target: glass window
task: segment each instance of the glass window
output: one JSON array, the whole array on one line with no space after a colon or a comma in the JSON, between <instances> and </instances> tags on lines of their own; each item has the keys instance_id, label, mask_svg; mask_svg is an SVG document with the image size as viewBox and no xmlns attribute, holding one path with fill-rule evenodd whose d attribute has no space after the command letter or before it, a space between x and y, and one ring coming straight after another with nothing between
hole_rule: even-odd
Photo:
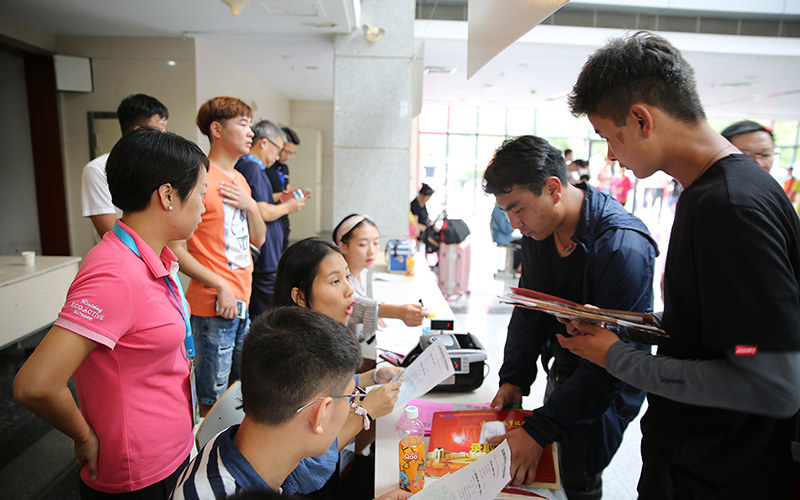
<instances>
[{"instance_id":1,"label":"glass window","mask_svg":"<svg viewBox=\"0 0 800 500\"><path fill-rule=\"evenodd\" d=\"M772 130L775 140L776 145L795 145L798 138L798 122L794 121L776 121Z\"/></svg>"},{"instance_id":2,"label":"glass window","mask_svg":"<svg viewBox=\"0 0 800 500\"><path fill-rule=\"evenodd\" d=\"M503 142L506 138L499 136L478 136L476 167L476 177L481 179L488 163L490 162L496 150Z\"/></svg>"},{"instance_id":3,"label":"glass window","mask_svg":"<svg viewBox=\"0 0 800 500\"><path fill-rule=\"evenodd\" d=\"M542 137L546 140L555 148L559 150L563 154L564 150L568 149L573 149L573 159L585 159L580 154L582 148L576 151L575 148L571 147L570 142L567 138L559 137Z\"/></svg>"},{"instance_id":4,"label":"glass window","mask_svg":"<svg viewBox=\"0 0 800 500\"><path fill-rule=\"evenodd\" d=\"M537 110L536 131L536 135L544 137L585 137L587 131L588 121L585 117L575 118L567 110L545 109Z\"/></svg>"},{"instance_id":5,"label":"glass window","mask_svg":"<svg viewBox=\"0 0 800 500\"><path fill-rule=\"evenodd\" d=\"M512 137L523 135L530 135L535 133L536 113L535 109L525 108L509 108L507 111L507 134Z\"/></svg>"},{"instance_id":6,"label":"glass window","mask_svg":"<svg viewBox=\"0 0 800 500\"><path fill-rule=\"evenodd\" d=\"M725 118L708 118L708 122L711 127L716 131L720 133L726 128L730 125L740 120Z\"/></svg>"},{"instance_id":7,"label":"glass window","mask_svg":"<svg viewBox=\"0 0 800 500\"><path fill-rule=\"evenodd\" d=\"M476 136L472 135L453 134L449 134L448 139L448 147L447 166L450 172L454 174L448 176L448 181L452 182L456 178L463 178L464 172L471 176L476 164Z\"/></svg>"},{"instance_id":8,"label":"glass window","mask_svg":"<svg viewBox=\"0 0 800 500\"><path fill-rule=\"evenodd\" d=\"M476 162L476 135L449 134L448 143L447 179L446 190L446 200L445 205L449 215L454 218L459 218L471 213L474 201L474 182Z\"/></svg>"},{"instance_id":9,"label":"glass window","mask_svg":"<svg viewBox=\"0 0 800 500\"><path fill-rule=\"evenodd\" d=\"M426 104L422 108L419 120L419 126L420 132L438 132L443 133L447 132L448 109L448 105Z\"/></svg>"},{"instance_id":10,"label":"glass window","mask_svg":"<svg viewBox=\"0 0 800 500\"><path fill-rule=\"evenodd\" d=\"M502 107L491 107L483 106L479 108L478 117L478 134L485 134L505 136L506 132L506 108Z\"/></svg>"},{"instance_id":11,"label":"glass window","mask_svg":"<svg viewBox=\"0 0 800 500\"><path fill-rule=\"evenodd\" d=\"M775 167L786 169L793 166L794 163L797 159L797 148L793 147L784 147L780 149L776 165L774 163L773 172Z\"/></svg>"},{"instance_id":12,"label":"glass window","mask_svg":"<svg viewBox=\"0 0 800 500\"><path fill-rule=\"evenodd\" d=\"M595 141L593 140L590 144L590 152L588 160L600 158L605 159L607 155L608 149L606 142L602 140Z\"/></svg>"},{"instance_id":13,"label":"glass window","mask_svg":"<svg viewBox=\"0 0 800 500\"><path fill-rule=\"evenodd\" d=\"M451 106L449 116L449 127L448 131L451 133L461 133L474 134L477 130L477 107L471 106Z\"/></svg>"},{"instance_id":14,"label":"glass window","mask_svg":"<svg viewBox=\"0 0 800 500\"><path fill-rule=\"evenodd\" d=\"M419 136L419 175L421 182L425 182L431 185L444 183L446 174L447 144L447 134L435 134L421 133Z\"/></svg>"}]
</instances>

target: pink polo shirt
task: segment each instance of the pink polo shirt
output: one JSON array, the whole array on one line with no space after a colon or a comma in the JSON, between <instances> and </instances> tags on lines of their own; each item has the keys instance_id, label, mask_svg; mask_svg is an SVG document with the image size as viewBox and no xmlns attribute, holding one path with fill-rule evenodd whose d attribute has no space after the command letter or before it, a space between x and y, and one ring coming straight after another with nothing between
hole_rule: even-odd
<instances>
[{"instance_id":1,"label":"pink polo shirt","mask_svg":"<svg viewBox=\"0 0 800 500\"><path fill-rule=\"evenodd\" d=\"M193 439L192 430L190 373L184 345L185 325L177 303L162 277L171 275L174 288L178 265L175 255L165 246L159 259L149 246L125 224L118 222L134 239L143 258L138 257L110 231L88 254L68 292L66 302L55 324L98 343L74 374L81 412L99 438L98 480L91 482L85 465L80 476L87 485L102 492L115 493L137 490L166 478L189 456Z\"/></svg>"}]
</instances>

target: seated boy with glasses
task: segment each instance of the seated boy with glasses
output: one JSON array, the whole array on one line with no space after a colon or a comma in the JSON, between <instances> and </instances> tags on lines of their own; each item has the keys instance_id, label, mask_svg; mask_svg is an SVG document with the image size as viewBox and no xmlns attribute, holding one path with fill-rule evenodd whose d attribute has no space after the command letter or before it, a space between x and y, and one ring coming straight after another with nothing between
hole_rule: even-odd
<instances>
[{"instance_id":1,"label":"seated boy with glasses","mask_svg":"<svg viewBox=\"0 0 800 500\"><path fill-rule=\"evenodd\" d=\"M361 350L355 334L339 322L306 308L284 307L268 311L253 323L243 345L241 364L242 404L245 416L241 424L231 426L207 443L182 474L172 495L173 499L223 499L242 491L269 490L289 495L318 490L330 477L338 458L337 435L351 410L358 412L363 391L355 386L354 375L361 362ZM408 499L409 493L398 490L381 497L382 500Z\"/></svg>"}]
</instances>

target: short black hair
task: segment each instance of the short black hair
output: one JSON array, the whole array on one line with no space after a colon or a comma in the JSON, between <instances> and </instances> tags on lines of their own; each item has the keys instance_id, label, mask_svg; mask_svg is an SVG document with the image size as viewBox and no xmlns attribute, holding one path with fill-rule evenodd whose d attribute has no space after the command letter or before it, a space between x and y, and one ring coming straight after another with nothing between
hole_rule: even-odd
<instances>
[{"instance_id":1,"label":"short black hair","mask_svg":"<svg viewBox=\"0 0 800 500\"><path fill-rule=\"evenodd\" d=\"M295 243L287 248L280 257L275 278L272 306L276 307L297 305L292 298L292 289L297 287L305 298L309 308L313 300L312 293L312 285L319 271L319 265L326 256L332 253L342 254L341 250L333 243L314 237L310 237Z\"/></svg>"},{"instance_id":2,"label":"short black hair","mask_svg":"<svg viewBox=\"0 0 800 500\"><path fill-rule=\"evenodd\" d=\"M706 117L697 92L694 71L678 50L665 39L644 30L628 36L613 39L591 55L585 64L568 98L571 112L575 115L595 114L612 119L617 126L623 126L628 112L633 104L643 103L655 106L677 119L691 124Z\"/></svg>"},{"instance_id":3,"label":"short black hair","mask_svg":"<svg viewBox=\"0 0 800 500\"><path fill-rule=\"evenodd\" d=\"M759 123L749 120L743 120L734 123L725 128L721 133L721 135L731 142L733 138L738 135L761 131L768 133L774 142L774 136L771 130L768 129Z\"/></svg>"},{"instance_id":4,"label":"short black hair","mask_svg":"<svg viewBox=\"0 0 800 500\"><path fill-rule=\"evenodd\" d=\"M419 194L423 196L431 196L434 192L434 190L428 185L424 183L423 183L419 191Z\"/></svg>"},{"instance_id":5,"label":"short black hair","mask_svg":"<svg viewBox=\"0 0 800 500\"><path fill-rule=\"evenodd\" d=\"M495 195L509 193L515 185L521 186L529 190L536 195L540 195L545 182L548 177L557 177L564 185L568 181L565 162L561 152L545 140L536 136L526 135L513 139L508 139L497 150L485 171L483 179L483 188L486 193Z\"/></svg>"},{"instance_id":6,"label":"short black hair","mask_svg":"<svg viewBox=\"0 0 800 500\"><path fill-rule=\"evenodd\" d=\"M295 131L288 127L283 127L282 130L285 135L287 143L288 141L296 145L300 145L300 140L298 136Z\"/></svg>"},{"instance_id":7,"label":"short black hair","mask_svg":"<svg viewBox=\"0 0 800 500\"><path fill-rule=\"evenodd\" d=\"M314 395L326 390L331 394L341 394L348 382L348 377L352 377L362 362L360 345L353 331L337 321L311 309L296 307L279 307L264 313L253 322L242 346L241 373L242 404L245 414L256 422L267 425L279 425L291 419L299 408L311 401Z\"/></svg>"},{"instance_id":8,"label":"short black hair","mask_svg":"<svg viewBox=\"0 0 800 500\"><path fill-rule=\"evenodd\" d=\"M564 150L564 157L568 156L568 155L573 153L573 150L569 148L568 148Z\"/></svg>"},{"instance_id":9,"label":"short black hair","mask_svg":"<svg viewBox=\"0 0 800 500\"><path fill-rule=\"evenodd\" d=\"M122 100L117 109L117 114L122 133L125 134L131 131L136 127L145 126L152 116L156 115L165 119L169 118L168 108L156 98L143 94L132 94Z\"/></svg>"},{"instance_id":10,"label":"short black hair","mask_svg":"<svg viewBox=\"0 0 800 500\"><path fill-rule=\"evenodd\" d=\"M200 168L208 169L209 160L196 144L176 134L145 127L135 130L123 136L112 149L106 163L106 175L113 204L124 212L129 213L139 212L147 208L153 193L161 186L168 183L176 190L179 198L183 200L191 193L197 183Z\"/></svg>"}]
</instances>

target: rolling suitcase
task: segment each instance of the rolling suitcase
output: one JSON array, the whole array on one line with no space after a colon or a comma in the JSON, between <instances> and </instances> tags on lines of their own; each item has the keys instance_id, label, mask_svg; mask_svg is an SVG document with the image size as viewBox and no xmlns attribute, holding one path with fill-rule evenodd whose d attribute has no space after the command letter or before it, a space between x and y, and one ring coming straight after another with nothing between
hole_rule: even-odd
<instances>
[{"instance_id":1,"label":"rolling suitcase","mask_svg":"<svg viewBox=\"0 0 800 500\"><path fill-rule=\"evenodd\" d=\"M470 243L466 240L456 244L451 244L441 243L439 248L438 283L440 289L446 298L466 294L469 290L470 262Z\"/></svg>"}]
</instances>

